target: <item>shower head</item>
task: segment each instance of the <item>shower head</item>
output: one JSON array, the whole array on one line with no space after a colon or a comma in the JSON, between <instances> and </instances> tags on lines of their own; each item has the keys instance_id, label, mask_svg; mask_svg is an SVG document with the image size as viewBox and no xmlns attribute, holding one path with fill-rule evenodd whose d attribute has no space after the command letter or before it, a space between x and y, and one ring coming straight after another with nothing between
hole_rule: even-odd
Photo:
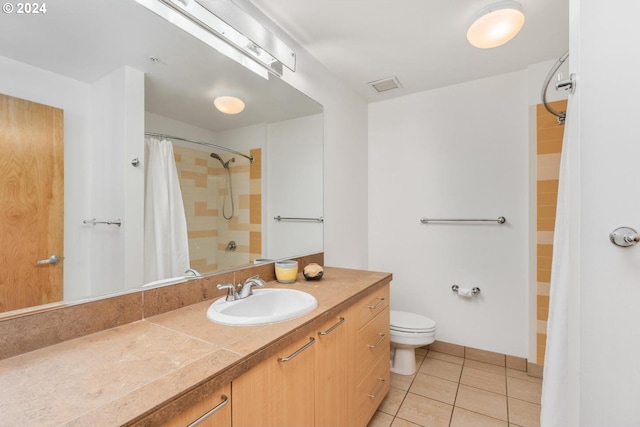
<instances>
[{"instance_id":1,"label":"shower head","mask_svg":"<svg viewBox=\"0 0 640 427\"><path fill-rule=\"evenodd\" d=\"M223 164L224 168L229 168L229 163L231 163L235 162L235 157L232 157L231 159L224 163Z\"/></svg>"},{"instance_id":2,"label":"shower head","mask_svg":"<svg viewBox=\"0 0 640 427\"><path fill-rule=\"evenodd\" d=\"M211 152L210 157L216 159L221 163L223 167L226 167L225 164L220 156L216 153L212 153Z\"/></svg>"}]
</instances>

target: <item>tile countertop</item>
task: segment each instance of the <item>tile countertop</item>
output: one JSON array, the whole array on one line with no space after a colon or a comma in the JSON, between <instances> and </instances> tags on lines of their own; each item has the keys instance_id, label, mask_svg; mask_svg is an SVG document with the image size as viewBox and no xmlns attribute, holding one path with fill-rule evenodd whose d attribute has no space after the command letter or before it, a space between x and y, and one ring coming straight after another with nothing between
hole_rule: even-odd
<instances>
[{"instance_id":1,"label":"tile countertop","mask_svg":"<svg viewBox=\"0 0 640 427\"><path fill-rule=\"evenodd\" d=\"M386 273L326 267L321 281L305 281L300 273L295 284L282 285L274 281L268 282L266 287L284 287L302 290L315 296L319 306L312 312L297 319L268 325L252 326L227 326L208 321L206 311L213 300L206 301L132 323L117 327L0 361L0 426L33 425L49 425L106 426L134 424L161 407L165 407L179 396L205 383L212 389L225 385L293 341L299 339L360 298L391 280L391 275Z\"/></svg>"}]
</instances>

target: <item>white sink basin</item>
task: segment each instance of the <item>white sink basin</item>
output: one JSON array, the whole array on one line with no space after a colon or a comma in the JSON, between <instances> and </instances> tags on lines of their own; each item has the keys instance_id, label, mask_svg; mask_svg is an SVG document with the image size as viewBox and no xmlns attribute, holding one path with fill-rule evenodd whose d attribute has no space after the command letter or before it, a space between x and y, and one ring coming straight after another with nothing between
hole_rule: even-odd
<instances>
[{"instance_id":1,"label":"white sink basin","mask_svg":"<svg viewBox=\"0 0 640 427\"><path fill-rule=\"evenodd\" d=\"M317 306L316 298L305 292L292 289L272 288L270 289L254 289L252 295L240 300L228 302L222 297L214 302L207 311L207 317L214 322L230 325L257 325L290 320L304 315L314 310Z\"/></svg>"}]
</instances>

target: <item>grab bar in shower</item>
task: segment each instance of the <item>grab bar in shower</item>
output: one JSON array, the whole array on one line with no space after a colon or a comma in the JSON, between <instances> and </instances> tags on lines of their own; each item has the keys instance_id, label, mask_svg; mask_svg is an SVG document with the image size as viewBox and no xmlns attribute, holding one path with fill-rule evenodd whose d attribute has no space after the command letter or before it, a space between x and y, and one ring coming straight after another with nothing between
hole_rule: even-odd
<instances>
[{"instance_id":1,"label":"grab bar in shower","mask_svg":"<svg viewBox=\"0 0 640 427\"><path fill-rule=\"evenodd\" d=\"M118 219L114 221L99 221L95 218L88 220L83 220L83 224L90 224L94 225L99 224L114 225L121 226L123 222L119 219Z\"/></svg>"},{"instance_id":2,"label":"grab bar in shower","mask_svg":"<svg viewBox=\"0 0 640 427\"><path fill-rule=\"evenodd\" d=\"M501 216L496 219L436 219L420 218L420 222L424 224L435 222L497 222L498 224L502 224L506 223L506 217Z\"/></svg>"},{"instance_id":3,"label":"grab bar in shower","mask_svg":"<svg viewBox=\"0 0 640 427\"><path fill-rule=\"evenodd\" d=\"M323 222L325 218L321 217L316 218L300 217L286 217L276 216L275 215L274 220L279 221L300 221L319 222Z\"/></svg>"}]
</instances>

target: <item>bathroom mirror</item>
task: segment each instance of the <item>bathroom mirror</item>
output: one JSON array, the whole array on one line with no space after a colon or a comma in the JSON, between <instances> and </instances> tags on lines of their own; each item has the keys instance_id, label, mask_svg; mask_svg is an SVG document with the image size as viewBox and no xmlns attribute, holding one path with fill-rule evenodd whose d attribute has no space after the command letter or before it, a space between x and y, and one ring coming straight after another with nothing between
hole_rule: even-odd
<instances>
[{"instance_id":1,"label":"bathroom mirror","mask_svg":"<svg viewBox=\"0 0 640 427\"><path fill-rule=\"evenodd\" d=\"M322 251L322 222L276 221L273 217L322 218L322 106L273 75L266 79L221 54L131 0L62 0L46 4L46 12L31 15L3 14L0 38L8 42L0 46L0 94L64 111L64 248L61 263L38 266L63 271L63 302L67 302L138 289L142 286L145 163L144 132L153 132L199 142L208 142L256 156L257 170L239 155L173 139L177 163L182 162L181 179L193 183L185 193L185 212L200 229L189 229L190 249L198 249L191 265L205 274L248 264L259 258L277 259ZM224 203L227 195L225 162L230 166L235 211L231 219L216 218L225 230L202 226L203 217L231 215ZM214 97L229 94L243 99L247 108L239 115L226 115L213 108ZM36 253L32 264L56 254ZM191 199L208 192L214 193L210 200ZM203 257L202 253L218 252L217 257ZM216 152L222 162L210 156ZM41 299L38 304L54 302Z\"/></svg>"}]
</instances>

